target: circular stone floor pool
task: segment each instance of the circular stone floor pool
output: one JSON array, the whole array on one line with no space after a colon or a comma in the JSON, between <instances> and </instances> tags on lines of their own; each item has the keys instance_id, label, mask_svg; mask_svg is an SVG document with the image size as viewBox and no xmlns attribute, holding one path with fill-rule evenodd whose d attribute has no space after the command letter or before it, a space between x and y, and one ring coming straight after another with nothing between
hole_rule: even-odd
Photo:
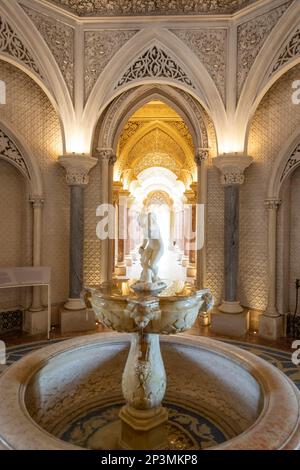
<instances>
[{"instance_id":1,"label":"circular stone floor pool","mask_svg":"<svg viewBox=\"0 0 300 470\"><path fill-rule=\"evenodd\" d=\"M300 427L299 423L300 395L296 387L286 376L263 360L237 347L207 338L183 335L161 337L161 348L167 375L167 390L164 402L169 414L168 431L168 449L295 449L300 447ZM0 447L11 449L110 449L112 434L117 436L120 425L118 415L120 409L124 403L121 388L121 379L129 348L129 334L103 333L68 340L48 346L26 356L8 369L0 378Z\"/></svg>"}]
</instances>

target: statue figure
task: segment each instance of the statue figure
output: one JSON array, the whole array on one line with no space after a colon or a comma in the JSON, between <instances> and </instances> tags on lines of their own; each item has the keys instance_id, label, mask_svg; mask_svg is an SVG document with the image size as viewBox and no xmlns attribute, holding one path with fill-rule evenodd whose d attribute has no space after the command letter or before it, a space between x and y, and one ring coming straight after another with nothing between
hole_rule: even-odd
<instances>
[{"instance_id":1,"label":"statue figure","mask_svg":"<svg viewBox=\"0 0 300 470\"><path fill-rule=\"evenodd\" d=\"M164 246L156 216L152 211L147 214L140 214L138 221L143 230L143 237L144 239L139 251L141 258L142 273L139 282L136 283L135 288L137 290L157 290L165 287L165 283L161 282L158 276L158 264L164 252Z\"/></svg>"}]
</instances>

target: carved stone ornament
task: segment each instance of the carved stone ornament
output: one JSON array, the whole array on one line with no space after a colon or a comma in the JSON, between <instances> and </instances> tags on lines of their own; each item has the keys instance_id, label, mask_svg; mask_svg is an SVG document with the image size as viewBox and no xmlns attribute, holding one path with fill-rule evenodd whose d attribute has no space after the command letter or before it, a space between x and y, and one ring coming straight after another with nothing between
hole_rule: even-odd
<instances>
[{"instance_id":1,"label":"carved stone ornament","mask_svg":"<svg viewBox=\"0 0 300 470\"><path fill-rule=\"evenodd\" d=\"M90 0L46 0L49 2L59 6L79 16L141 16L170 15L190 15L209 14L213 15L220 14L232 14L256 2L257 0L161 0L98 0L94 1Z\"/></svg>"},{"instance_id":2,"label":"carved stone ornament","mask_svg":"<svg viewBox=\"0 0 300 470\"><path fill-rule=\"evenodd\" d=\"M283 48L272 69L270 76L291 60L292 60L296 57L299 57L300 53L300 28L298 28Z\"/></svg>"},{"instance_id":3,"label":"carved stone ornament","mask_svg":"<svg viewBox=\"0 0 300 470\"><path fill-rule=\"evenodd\" d=\"M281 203L281 200L277 199L270 199L272 198L265 200L265 204L268 210L274 210L276 211L279 207Z\"/></svg>"},{"instance_id":4,"label":"carved stone ornament","mask_svg":"<svg viewBox=\"0 0 300 470\"><path fill-rule=\"evenodd\" d=\"M288 1L283 5L281 5L266 13L258 16L238 26L237 35L238 33L238 65L237 70L238 92L238 96L240 95L243 85L252 66L255 60L272 30L292 2Z\"/></svg>"},{"instance_id":5,"label":"carved stone ornament","mask_svg":"<svg viewBox=\"0 0 300 470\"><path fill-rule=\"evenodd\" d=\"M200 150L199 148L195 156L195 162L197 166L201 166L202 162L208 159L209 157L209 149L207 148L201 148Z\"/></svg>"},{"instance_id":6,"label":"carved stone ornament","mask_svg":"<svg viewBox=\"0 0 300 470\"><path fill-rule=\"evenodd\" d=\"M113 165L116 163L117 159L117 158L113 150L111 149L98 149L96 153L96 157L100 160L105 160L107 161L109 165Z\"/></svg>"},{"instance_id":7,"label":"carved stone ornament","mask_svg":"<svg viewBox=\"0 0 300 470\"><path fill-rule=\"evenodd\" d=\"M42 209L44 204L45 197L40 195L33 195L30 197L30 201L32 204L34 209Z\"/></svg>"},{"instance_id":8,"label":"carved stone ornament","mask_svg":"<svg viewBox=\"0 0 300 470\"><path fill-rule=\"evenodd\" d=\"M221 174L221 183L226 186L231 185L239 185L243 184L244 180L244 172L247 167L252 163L253 159L249 156L244 156L232 154L224 154L224 155L213 158L213 162L214 166L220 170Z\"/></svg>"},{"instance_id":9,"label":"carved stone ornament","mask_svg":"<svg viewBox=\"0 0 300 470\"><path fill-rule=\"evenodd\" d=\"M6 160L18 167L21 172L30 180L31 179L28 167L24 158L17 147L11 139L0 129L0 155Z\"/></svg>"},{"instance_id":10,"label":"carved stone ornament","mask_svg":"<svg viewBox=\"0 0 300 470\"><path fill-rule=\"evenodd\" d=\"M214 81L215 82L224 102L225 100L225 94L226 86L225 88L227 42L227 30L219 28L217 29L187 30L171 30L178 37L191 49L204 65Z\"/></svg>"},{"instance_id":11,"label":"carved stone ornament","mask_svg":"<svg viewBox=\"0 0 300 470\"><path fill-rule=\"evenodd\" d=\"M0 16L0 52L7 54L11 56L19 61L29 69L36 74L41 78L43 78L39 69L39 68L31 54L24 44L20 38L10 25L4 18L5 17Z\"/></svg>"},{"instance_id":12,"label":"carved stone ornament","mask_svg":"<svg viewBox=\"0 0 300 470\"><path fill-rule=\"evenodd\" d=\"M102 30L100 31L86 31L84 35L85 51L85 98L87 99L98 78L106 66L113 57L129 39L131 39L139 30Z\"/></svg>"},{"instance_id":13,"label":"carved stone ornament","mask_svg":"<svg viewBox=\"0 0 300 470\"><path fill-rule=\"evenodd\" d=\"M36 27L47 44L53 55L61 71L67 85L71 97L73 97L74 77L74 29L62 22L48 16L42 14L32 9L23 6L24 10Z\"/></svg>"},{"instance_id":14,"label":"carved stone ornament","mask_svg":"<svg viewBox=\"0 0 300 470\"><path fill-rule=\"evenodd\" d=\"M86 186L89 181L89 171L97 164L98 160L89 156L73 154L70 154L59 157L59 163L65 168L66 172L66 181L68 185L73 186Z\"/></svg>"},{"instance_id":15,"label":"carved stone ornament","mask_svg":"<svg viewBox=\"0 0 300 470\"><path fill-rule=\"evenodd\" d=\"M139 57L134 62L127 70L117 84L115 88L116 89L124 85L133 81L145 78L165 78L180 82L190 87L195 88L191 80L178 63L161 48L158 46L154 45Z\"/></svg>"},{"instance_id":16,"label":"carved stone ornament","mask_svg":"<svg viewBox=\"0 0 300 470\"><path fill-rule=\"evenodd\" d=\"M280 181L281 183L285 178L300 162L300 143L299 143L294 150L286 163L281 176Z\"/></svg>"}]
</instances>

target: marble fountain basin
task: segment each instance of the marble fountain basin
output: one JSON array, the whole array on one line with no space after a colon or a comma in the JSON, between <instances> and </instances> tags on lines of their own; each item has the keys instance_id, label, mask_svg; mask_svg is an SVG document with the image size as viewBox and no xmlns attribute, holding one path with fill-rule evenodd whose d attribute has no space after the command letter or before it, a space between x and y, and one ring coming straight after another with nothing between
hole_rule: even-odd
<instances>
[{"instance_id":1,"label":"marble fountain basin","mask_svg":"<svg viewBox=\"0 0 300 470\"><path fill-rule=\"evenodd\" d=\"M299 393L294 384L281 372L257 356L234 346L208 338L185 335L161 336L161 350L167 374L167 384L164 406L168 407L171 424L171 435L170 448L251 449L297 449L300 445L299 412L300 408ZM131 335L122 333L102 333L58 342L29 354L9 368L0 377L0 446L4 449L107 449L105 437L108 433L99 432L106 426L108 431L116 419L116 408L124 403L121 384L123 371L127 358Z\"/></svg>"}]
</instances>

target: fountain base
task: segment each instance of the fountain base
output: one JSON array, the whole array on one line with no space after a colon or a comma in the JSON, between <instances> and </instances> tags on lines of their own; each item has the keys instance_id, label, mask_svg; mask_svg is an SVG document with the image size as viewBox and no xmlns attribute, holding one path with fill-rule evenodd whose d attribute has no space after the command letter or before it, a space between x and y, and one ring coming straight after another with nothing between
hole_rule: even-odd
<instances>
[{"instance_id":1,"label":"fountain base","mask_svg":"<svg viewBox=\"0 0 300 470\"><path fill-rule=\"evenodd\" d=\"M121 434L119 442L121 448L127 450L152 450L167 449L167 431L166 424L168 419L168 415L167 411L163 406L155 409L143 410L136 410L126 404L120 411L121 425Z\"/></svg>"}]
</instances>

